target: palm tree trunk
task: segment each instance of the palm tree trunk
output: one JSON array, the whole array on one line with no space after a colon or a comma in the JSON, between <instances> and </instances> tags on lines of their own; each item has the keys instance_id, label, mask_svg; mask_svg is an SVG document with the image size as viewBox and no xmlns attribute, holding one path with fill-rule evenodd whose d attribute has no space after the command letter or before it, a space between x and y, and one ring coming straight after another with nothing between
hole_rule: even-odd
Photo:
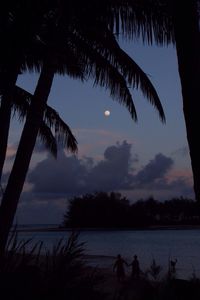
<instances>
[{"instance_id":1,"label":"palm tree trunk","mask_svg":"<svg viewBox=\"0 0 200 300\"><path fill-rule=\"evenodd\" d=\"M6 157L6 153L8 140L9 130L10 126L11 112L14 88L16 83L19 72L16 69L16 72L8 73L4 75L3 81L4 81L2 89L2 94L0 112L0 182L1 184L1 180L4 162Z\"/></svg>"},{"instance_id":2,"label":"palm tree trunk","mask_svg":"<svg viewBox=\"0 0 200 300\"><path fill-rule=\"evenodd\" d=\"M200 202L200 144L198 138L198 132L200 116L199 110L200 94L200 39L199 24L197 10L197 4L195 0L185 1L177 1L173 1L173 11L176 46L179 70L179 73L181 81L183 101L183 106L186 128L191 160L191 162L193 173L195 199Z\"/></svg>"},{"instance_id":3,"label":"palm tree trunk","mask_svg":"<svg viewBox=\"0 0 200 300\"><path fill-rule=\"evenodd\" d=\"M11 229L19 200L23 187L26 176L29 166L32 154L35 144L39 128L43 119L43 114L45 106L47 102L53 80L54 75L54 71L52 67L47 64L46 63L43 67L30 107L23 130L13 166L3 198L2 203L0 209L0 258L2 258L4 253L10 229Z\"/></svg>"}]
</instances>

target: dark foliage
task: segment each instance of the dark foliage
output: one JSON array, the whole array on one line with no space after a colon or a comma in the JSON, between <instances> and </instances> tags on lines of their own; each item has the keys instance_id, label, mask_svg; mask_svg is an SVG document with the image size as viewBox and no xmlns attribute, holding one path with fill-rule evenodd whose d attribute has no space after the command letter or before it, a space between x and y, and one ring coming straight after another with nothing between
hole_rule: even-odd
<instances>
[{"instance_id":1,"label":"dark foliage","mask_svg":"<svg viewBox=\"0 0 200 300\"><path fill-rule=\"evenodd\" d=\"M17 300L30 299L60 299L58 300L65 299L73 300L84 299L92 299L97 300L101 299L105 295L97 287L102 279L97 271L88 269L84 262L84 243L80 243L78 240L78 233L72 232L67 239L61 240L55 245L51 251L45 252L44 249L44 245L41 243L33 244L33 240L19 241L17 235L16 228L13 233L11 233L9 242L5 254L4 260L0 267L0 294L4 297L1 299Z\"/></svg>"},{"instance_id":2,"label":"dark foliage","mask_svg":"<svg viewBox=\"0 0 200 300\"><path fill-rule=\"evenodd\" d=\"M126 198L122 198L120 194L114 193L107 194L103 192L99 192L94 194L87 194L82 197L77 197L73 198L70 202L68 211L64 218L64 225L72 227L110 227L108 228L116 227L120 227L127 215L128 211L129 203Z\"/></svg>"},{"instance_id":3,"label":"dark foliage","mask_svg":"<svg viewBox=\"0 0 200 300\"><path fill-rule=\"evenodd\" d=\"M121 197L121 194L112 192L112 193L97 192L93 194L88 194L79 197L75 197L70 200L68 209L64 217L63 226L75 228L114 228L141 227L161 225L196 225L200 224L200 220L198 204L192 200L184 198L175 198L164 202L160 202L151 197L146 200L139 200L131 205L125 197Z\"/></svg>"}]
</instances>

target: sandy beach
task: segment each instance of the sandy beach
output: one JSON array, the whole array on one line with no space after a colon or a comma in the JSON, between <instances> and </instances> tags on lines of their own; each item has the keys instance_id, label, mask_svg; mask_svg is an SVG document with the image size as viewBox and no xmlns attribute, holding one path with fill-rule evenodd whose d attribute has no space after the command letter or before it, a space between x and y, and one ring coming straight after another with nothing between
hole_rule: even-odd
<instances>
[{"instance_id":1,"label":"sandy beach","mask_svg":"<svg viewBox=\"0 0 200 300\"><path fill-rule=\"evenodd\" d=\"M120 282L118 280L115 271L114 273L111 269L105 268L96 268L88 267L88 271L92 271L93 270L99 278L99 282L97 285L97 289L101 290L105 295L105 299L111 300L116 299L136 299L142 299L145 294L148 290L147 286L151 287L150 286L150 283L143 279L135 280L131 279L130 272L126 274L126 276L124 280Z\"/></svg>"},{"instance_id":2,"label":"sandy beach","mask_svg":"<svg viewBox=\"0 0 200 300\"><path fill-rule=\"evenodd\" d=\"M121 282L119 282L115 273L111 269L103 268L97 268L96 271L100 276L102 278L96 288L99 289L105 294L104 299L109 300L135 300L154 299L157 297L156 299L179 299L184 300L195 299L199 299L200 293L200 289L199 280L194 278L190 280L180 279L172 275L171 280L167 275L163 278L157 279L156 280L151 277L142 275L139 279L132 279L130 272L127 272L125 279Z\"/></svg>"}]
</instances>

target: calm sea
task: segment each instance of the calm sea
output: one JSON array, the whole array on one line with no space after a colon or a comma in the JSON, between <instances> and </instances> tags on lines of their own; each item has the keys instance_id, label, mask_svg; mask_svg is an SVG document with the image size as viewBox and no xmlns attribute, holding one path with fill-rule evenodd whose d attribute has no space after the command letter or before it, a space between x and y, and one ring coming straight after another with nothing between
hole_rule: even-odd
<instances>
[{"instance_id":1,"label":"calm sea","mask_svg":"<svg viewBox=\"0 0 200 300\"><path fill-rule=\"evenodd\" d=\"M168 268L169 259L177 259L177 276L180 278L190 278L195 271L196 276L200 277L200 229L190 229L182 230L136 230L114 231L81 231L79 237L79 242L85 242L85 253L92 256L88 258L87 263L97 266L112 268L114 260L117 254L120 254L130 263L134 254L137 254L140 262L141 268L144 271L149 268L153 258L154 260L163 267L163 274ZM69 231L40 231L24 232L19 232L19 238L24 240L32 238L34 243L38 241L43 241L46 249L51 249L60 238L67 239L70 233ZM47 228L53 225L46 225Z\"/></svg>"}]
</instances>

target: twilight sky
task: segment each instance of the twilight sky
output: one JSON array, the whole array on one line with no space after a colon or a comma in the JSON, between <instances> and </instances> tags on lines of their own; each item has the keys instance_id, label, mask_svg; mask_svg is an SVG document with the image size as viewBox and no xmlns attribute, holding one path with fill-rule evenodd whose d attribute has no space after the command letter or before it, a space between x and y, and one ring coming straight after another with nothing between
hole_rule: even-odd
<instances>
[{"instance_id":1,"label":"twilight sky","mask_svg":"<svg viewBox=\"0 0 200 300\"><path fill-rule=\"evenodd\" d=\"M152 196L159 200L163 200L178 196L193 197L191 168L182 109L182 98L175 51L173 47L164 48L143 46L139 44L121 42L121 46L129 53L148 75L158 92L166 115L166 124L161 123L156 111L138 91L132 90L132 93L138 116L138 122L134 123L131 119L127 110L109 96L109 91L94 86L92 81L84 83L56 75L48 103L56 109L71 128L77 139L79 150L78 155L74 156L61 149L56 161L38 142L35 148L23 193L17 213L16 222L21 223L60 223L67 206L67 199L76 195L96 191L119 191L131 201ZM6 179L12 164L22 125L15 117L12 122L6 164L4 170L4 178ZM38 78L37 74L26 74L19 77L18 84L32 93ZM108 109L111 113L110 117L105 117L103 112Z\"/></svg>"}]
</instances>

